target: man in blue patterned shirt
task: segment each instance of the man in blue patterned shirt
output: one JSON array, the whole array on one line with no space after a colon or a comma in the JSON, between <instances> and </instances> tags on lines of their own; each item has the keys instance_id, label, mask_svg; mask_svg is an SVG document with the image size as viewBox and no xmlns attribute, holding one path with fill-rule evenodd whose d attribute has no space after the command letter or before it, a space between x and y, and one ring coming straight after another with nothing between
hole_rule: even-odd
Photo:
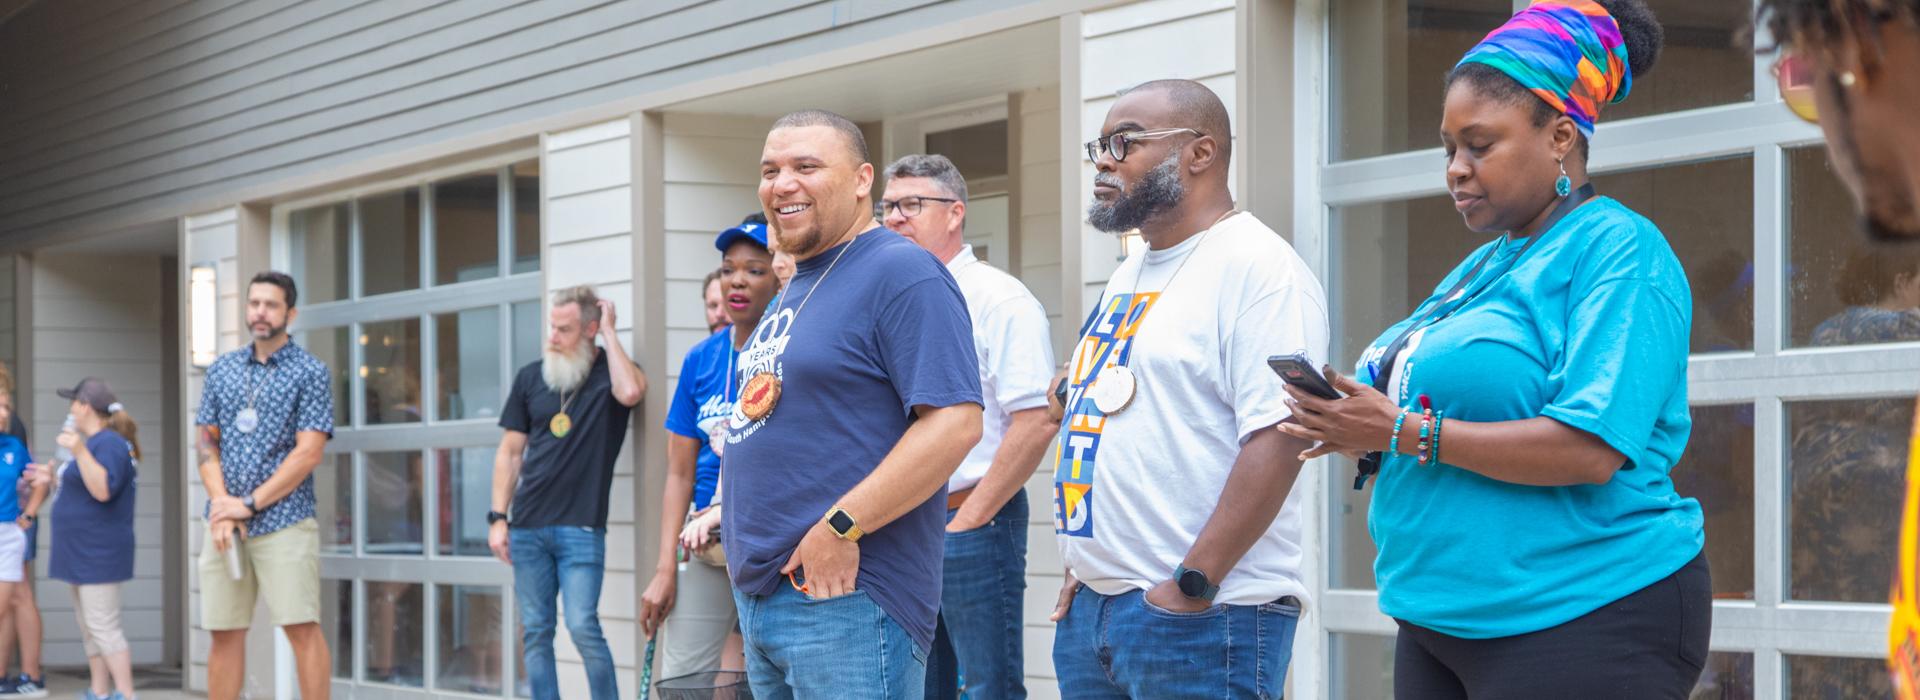
<instances>
[{"instance_id":1,"label":"man in blue patterned shirt","mask_svg":"<svg viewBox=\"0 0 1920 700\"><path fill-rule=\"evenodd\" d=\"M265 598L274 625L282 628L295 653L302 698L327 699L330 689L331 656L320 626L318 539L312 473L334 428L328 367L291 340L286 331L296 315L297 291L292 277L271 270L254 276L247 290L247 320L253 343L218 358L208 370L195 423L199 430L200 475L207 490L208 542L199 559L203 627L212 633L212 647L208 656L208 695L213 700L237 699L244 679L245 641L258 596ZM240 579L231 578L224 560L236 537L244 538Z\"/></svg>"}]
</instances>

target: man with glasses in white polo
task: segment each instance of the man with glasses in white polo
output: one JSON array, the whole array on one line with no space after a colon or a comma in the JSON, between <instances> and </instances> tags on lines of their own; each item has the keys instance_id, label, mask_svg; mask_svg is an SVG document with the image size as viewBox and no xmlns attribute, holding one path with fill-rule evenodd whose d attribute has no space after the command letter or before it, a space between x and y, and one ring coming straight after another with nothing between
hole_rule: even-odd
<instances>
[{"instance_id":1,"label":"man with glasses in white polo","mask_svg":"<svg viewBox=\"0 0 1920 700\"><path fill-rule=\"evenodd\" d=\"M941 259L958 285L969 309L983 397L983 427L980 439L948 481L947 518L940 619L928 665L927 698L955 698L961 679L971 697L1024 699L1022 625L1029 509L1024 487L1053 437L1054 425L1046 416L1046 388L1054 370L1045 308L1019 280L979 259L964 238L968 186L954 164L943 155L907 155L886 168L887 183L880 206L885 225Z\"/></svg>"}]
</instances>

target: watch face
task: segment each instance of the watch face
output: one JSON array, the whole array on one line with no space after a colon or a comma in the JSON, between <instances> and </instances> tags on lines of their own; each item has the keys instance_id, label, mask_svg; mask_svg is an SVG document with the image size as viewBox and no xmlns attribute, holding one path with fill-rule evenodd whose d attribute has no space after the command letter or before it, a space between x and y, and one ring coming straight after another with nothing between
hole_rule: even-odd
<instances>
[{"instance_id":1,"label":"watch face","mask_svg":"<svg viewBox=\"0 0 1920 700\"><path fill-rule=\"evenodd\" d=\"M843 536L847 534L854 526L854 521L852 517L843 511L836 511L829 516L828 521L829 526L837 533Z\"/></svg>"},{"instance_id":2,"label":"watch face","mask_svg":"<svg viewBox=\"0 0 1920 700\"><path fill-rule=\"evenodd\" d=\"M1178 581L1178 586L1184 595L1191 598L1198 598L1205 595L1209 586L1205 574L1196 570L1188 569L1183 571Z\"/></svg>"}]
</instances>

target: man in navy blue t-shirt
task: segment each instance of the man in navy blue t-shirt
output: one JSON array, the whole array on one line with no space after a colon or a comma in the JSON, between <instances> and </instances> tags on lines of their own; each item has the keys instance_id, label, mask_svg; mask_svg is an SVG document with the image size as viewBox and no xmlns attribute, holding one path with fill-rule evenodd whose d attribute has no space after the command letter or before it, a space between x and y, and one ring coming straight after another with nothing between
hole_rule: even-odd
<instances>
[{"instance_id":1,"label":"man in navy blue t-shirt","mask_svg":"<svg viewBox=\"0 0 1920 700\"><path fill-rule=\"evenodd\" d=\"M763 149L759 193L777 248L795 256L798 268L785 293L769 309L737 363L741 389L730 419L725 456L723 539L736 596L750 678L756 697L920 698L940 594L946 481L981 434L981 394L968 311L959 289L940 261L909 241L873 223L870 196L874 175L859 128L839 115L809 109L777 120Z\"/></svg>"}]
</instances>

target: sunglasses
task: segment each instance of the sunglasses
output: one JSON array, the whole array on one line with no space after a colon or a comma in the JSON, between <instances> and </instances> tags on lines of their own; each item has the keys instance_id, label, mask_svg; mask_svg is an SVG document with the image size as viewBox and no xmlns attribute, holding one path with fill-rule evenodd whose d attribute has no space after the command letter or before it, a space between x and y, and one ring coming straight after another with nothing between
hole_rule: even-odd
<instances>
[{"instance_id":1,"label":"sunglasses","mask_svg":"<svg viewBox=\"0 0 1920 700\"><path fill-rule=\"evenodd\" d=\"M1814 69L1803 56L1783 52L1772 68L1783 102L1793 114L1810 123L1818 123L1819 117L1815 96L1814 85L1816 77Z\"/></svg>"}]
</instances>

